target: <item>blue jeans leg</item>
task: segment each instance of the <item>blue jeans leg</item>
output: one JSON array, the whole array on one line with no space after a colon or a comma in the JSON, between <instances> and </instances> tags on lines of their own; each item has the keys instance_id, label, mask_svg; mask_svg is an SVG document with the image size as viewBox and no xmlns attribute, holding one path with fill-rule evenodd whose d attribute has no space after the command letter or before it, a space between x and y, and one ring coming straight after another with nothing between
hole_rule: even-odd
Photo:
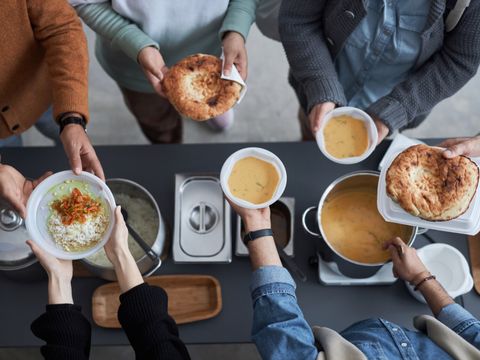
<instances>
[{"instance_id":1,"label":"blue jeans leg","mask_svg":"<svg viewBox=\"0 0 480 360\"><path fill-rule=\"evenodd\" d=\"M52 106L50 106L47 111L42 114L35 124L35 126L39 132L48 138L54 141L57 146L61 144L59 133L59 125L54 121L53 116Z\"/></svg>"},{"instance_id":2,"label":"blue jeans leg","mask_svg":"<svg viewBox=\"0 0 480 360\"><path fill-rule=\"evenodd\" d=\"M0 139L0 148L5 147L19 147L23 146L23 144L22 139L20 135L15 135L4 139Z\"/></svg>"}]
</instances>

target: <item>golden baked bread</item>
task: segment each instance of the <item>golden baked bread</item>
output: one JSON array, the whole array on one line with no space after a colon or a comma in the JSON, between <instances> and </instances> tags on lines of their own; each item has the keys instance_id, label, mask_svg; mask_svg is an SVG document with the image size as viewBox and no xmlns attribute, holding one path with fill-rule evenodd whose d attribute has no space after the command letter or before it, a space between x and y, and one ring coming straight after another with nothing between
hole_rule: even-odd
<instances>
[{"instance_id":1,"label":"golden baked bread","mask_svg":"<svg viewBox=\"0 0 480 360\"><path fill-rule=\"evenodd\" d=\"M386 188L388 196L398 203L403 209L413 215L429 221L446 221L459 217L467 210L475 194L479 179L479 170L477 165L467 157L461 155L451 159L445 159L442 155L442 149L423 145L417 145L408 148L398 155L390 166L386 174Z\"/></svg>"},{"instance_id":2,"label":"golden baked bread","mask_svg":"<svg viewBox=\"0 0 480 360\"><path fill-rule=\"evenodd\" d=\"M242 87L239 83L229 80L221 79L222 65L222 60L212 55L196 54L184 58L172 67L170 69L165 76L162 85L163 90L166 96L174 107L182 114L194 120L202 121L223 114L235 105L239 98Z\"/></svg>"}]
</instances>

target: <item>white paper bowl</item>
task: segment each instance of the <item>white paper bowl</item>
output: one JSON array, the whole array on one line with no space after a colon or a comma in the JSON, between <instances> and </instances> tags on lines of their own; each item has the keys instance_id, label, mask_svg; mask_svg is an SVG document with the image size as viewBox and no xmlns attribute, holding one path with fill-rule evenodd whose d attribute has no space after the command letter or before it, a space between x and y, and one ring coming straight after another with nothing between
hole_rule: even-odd
<instances>
[{"instance_id":1,"label":"white paper bowl","mask_svg":"<svg viewBox=\"0 0 480 360\"><path fill-rule=\"evenodd\" d=\"M418 255L429 271L434 275L438 281L452 298L468 293L473 287L474 283L470 272L468 264L464 256L455 248L449 245L437 243L425 246L417 251ZM414 298L423 303L427 303L420 291L414 291L414 287L407 282L405 282L408 290Z\"/></svg>"},{"instance_id":2,"label":"white paper bowl","mask_svg":"<svg viewBox=\"0 0 480 360\"><path fill-rule=\"evenodd\" d=\"M238 151L229 156L222 167L220 175L220 181L223 192L227 198L240 207L251 209L259 209L268 207L279 199L282 195L285 189L287 181L287 175L285 167L281 160L276 155L269 151L261 148L253 147L245 148ZM255 204L236 197L230 191L228 184L228 180L235 164L237 161L247 157L255 157L270 163L275 167L279 175L279 183L275 192L270 200L264 203L259 204Z\"/></svg>"},{"instance_id":3,"label":"white paper bowl","mask_svg":"<svg viewBox=\"0 0 480 360\"><path fill-rule=\"evenodd\" d=\"M316 141L322 153L331 161L341 164L353 164L358 163L366 159L374 150L378 141L378 134L376 126L372 118L365 112L359 109L352 107L339 107L327 113L324 118L320 129L316 134ZM337 158L331 155L326 149L324 139L324 129L326 125L333 117L337 117L342 115L347 115L365 122L369 139L369 145L366 151L360 156L345 158Z\"/></svg>"},{"instance_id":4,"label":"white paper bowl","mask_svg":"<svg viewBox=\"0 0 480 360\"><path fill-rule=\"evenodd\" d=\"M81 259L90 256L104 246L111 234L114 224L114 219L115 201L113 195L107 185L97 177L87 172L83 172L77 176L71 171L64 171L52 175L39 184L32 193L28 201L27 206L26 228L33 241L34 241L44 250L56 257L61 259L72 260ZM89 184L91 193L103 199L107 206L107 210L110 221L107 229L101 241L91 248L84 251L74 252L70 252L66 251L55 243L47 228L47 224L48 218L51 212L49 204L54 198L53 194L50 190L54 187L62 183L67 180L81 181Z\"/></svg>"}]
</instances>

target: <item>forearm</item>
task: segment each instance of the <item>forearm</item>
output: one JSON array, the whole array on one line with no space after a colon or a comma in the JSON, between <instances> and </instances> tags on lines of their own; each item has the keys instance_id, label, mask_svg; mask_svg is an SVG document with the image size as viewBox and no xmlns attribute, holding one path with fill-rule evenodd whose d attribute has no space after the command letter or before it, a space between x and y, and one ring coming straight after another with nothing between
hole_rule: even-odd
<instances>
[{"instance_id":1,"label":"forearm","mask_svg":"<svg viewBox=\"0 0 480 360\"><path fill-rule=\"evenodd\" d=\"M256 9L260 0L230 0L227 12L224 19L222 26L219 32L220 39L222 39L225 33L229 31L233 31L237 32L242 35L245 41L246 41L251 26L255 19L255 15Z\"/></svg>"},{"instance_id":2,"label":"forearm","mask_svg":"<svg viewBox=\"0 0 480 360\"><path fill-rule=\"evenodd\" d=\"M73 300L71 284L71 280L62 279L62 278L56 275L52 274L53 275L49 275L48 286L48 304L52 305L57 304L74 304Z\"/></svg>"},{"instance_id":3,"label":"forearm","mask_svg":"<svg viewBox=\"0 0 480 360\"><path fill-rule=\"evenodd\" d=\"M378 100L367 109L368 113L379 118L388 126L391 131L407 127L419 116L425 116L441 101L453 95L467 83L477 71L480 61L480 38L478 34L480 30L480 2L472 2L455 29L446 35L441 49L434 54L420 67L404 81L396 86L388 95Z\"/></svg>"},{"instance_id":4,"label":"forearm","mask_svg":"<svg viewBox=\"0 0 480 360\"><path fill-rule=\"evenodd\" d=\"M131 254L128 249L121 251L117 252L114 256L113 263L117 279L122 293L124 293L133 288L143 283L144 281L136 263L135 260Z\"/></svg>"},{"instance_id":5,"label":"forearm","mask_svg":"<svg viewBox=\"0 0 480 360\"><path fill-rule=\"evenodd\" d=\"M258 238L258 239L249 242L248 246L251 264L254 271L261 267L266 266L282 266L281 260L280 260L273 237L269 236L269 237Z\"/></svg>"},{"instance_id":6,"label":"forearm","mask_svg":"<svg viewBox=\"0 0 480 360\"><path fill-rule=\"evenodd\" d=\"M159 48L158 44L146 34L135 24L118 14L112 7L110 3L103 3L99 4L95 4L81 5L76 8L77 13L88 26L99 35L111 42L112 46L122 49L132 60L137 61L138 55L143 48L151 46Z\"/></svg>"},{"instance_id":7,"label":"forearm","mask_svg":"<svg viewBox=\"0 0 480 360\"><path fill-rule=\"evenodd\" d=\"M254 271L263 266L282 266L282 264L277 251L274 239L272 236L265 236L248 242L249 255L253 270ZM251 232L271 228L271 223L270 219L266 219L258 216L246 217L243 219L246 232Z\"/></svg>"},{"instance_id":8,"label":"forearm","mask_svg":"<svg viewBox=\"0 0 480 360\"><path fill-rule=\"evenodd\" d=\"M253 272L252 287L252 298L254 310L254 315L252 329L252 338L258 349L263 359L283 359L287 357L293 359L316 359L318 353L312 331L305 319L295 297L295 283L286 269L276 266L265 266Z\"/></svg>"},{"instance_id":9,"label":"forearm","mask_svg":"<svg viewBox=\"0 0 480 360\"><path fill-rule=\"evenodd\" d=\"M308 114L317 103L332 102L338 105L344 105L346 101L343 89L338 79L331 55L324 36L322 16L326 1L307 0L299 1L283 1L280 9L279 20L279 28L281 41L286 53L292 76L300 83L307 98L307 106L305 110Z\"/></svg>"},{"instance_id":10,"label":"forearm","mask_svg":"<svg viewBox=\"0 0 480 360\"><path fill-rule=\"evenodd\" d=\"M80 306L68 304L58 304L54 305L47 305L46 312L39 317L32 323L31 328L34 335L47 343L41 347L41 352L45 359L52 360L60 359L85 360L89 358L91 337L91 326L88 320L82 315Z\"/></svg>"},{"instance_id":11,"label":"forearm","mask_svg":"<svg viewBox=\"0 0 480 360\"><path fill-rule=\"evenodd\" d=\"M166 292L161 288L145 284L141 284L124 293L120 297L121 304L118 313L118 318L135 352L137 359L189 359L188 352L183 342L180 340L177 327L174 321L168 314L168 298Z\"/></svg>"},{"instance_id":12,"label":"forearm","mask_svg":"<svg viewBox=\"0 0 480 360\"><path fill-rule=\"evenodd\" d=\"M81 113L87 122L89 118L88 107L88 55L86 38L80 21L68 3L62 0L45 1L41 0L27 0L29 15L36 41L40 43L45 51L45 60L48 65L53 101L53 110L55 119L62 113L72 112Z\"/></svg>"},{"instance_id":13,"label":"forearm","mask_svg":"<svg viewBox=\"0 0 480 360\"><path fill-rule=\"evenodd\" d=\"M455 303L442 286L436 279L434 279L425 281L420 285L418 290L424 297L433 314L437 316L445 306ZM428 272L424 272L424 273L417 275L413 282L413 283L417 284L431 274Z\"/></svg>"}]
</instances>

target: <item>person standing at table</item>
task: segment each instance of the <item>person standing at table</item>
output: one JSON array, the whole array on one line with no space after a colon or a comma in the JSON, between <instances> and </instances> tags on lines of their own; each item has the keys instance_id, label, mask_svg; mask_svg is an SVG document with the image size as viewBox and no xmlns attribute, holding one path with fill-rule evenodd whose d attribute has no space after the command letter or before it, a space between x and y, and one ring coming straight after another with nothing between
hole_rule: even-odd
<instances>
[{"instance_id":1,"label":"person standing at table","mask_svg":"<svg viewBox=\"0 0 480 360\"><path fill-rule=\"evenodd\" d=\"M414 326L421 331L412 331L383 319L370 319L358 322L339 333L325 327L309 327L297 302L295 292L296 284L286 269L282 267L272 235L269 208L255 210L245 209L231 204L235 211L240 215L251 240L247 244L253 270L251 288L251 296L253 304L253 315L252 338L263 360L297 359L308 360L329 360L406 359L433 359L437 360L456 359L480 359L480 321L454 301L426 268L417 255L416 250L407 246L401 239L397 238L388 243L392 258L394 275L414 285L416 290L422 293L436 318L424 315L414 318ZM318 312L322 311L321 296L318 302Z\"/></svg>"},{"instance_id":2,"label":"person standing at table","mask_svg":"<svg viewBox=\"0 0 480 360\"><path fill-rule=\"evenodd\" d=\"M348 105L363 109L372 116L377 127L379 142L394 131L418 126L427 116L437 103L455 94L477 71L480 61L480 2L465 0L375 0L361 1L331 0L289 0L281 3L279 18L279 32L290 66L289 81L295 91L300 103L299 119L304 140L311 140L319 129L324 115L335 107Z\"/></svg>"},{"instance_id":3,"label":"person standing at table","mask_svg":"<svg viewBox=\"0 0 480 360\"><path fill-rule=\"evenodd\" d=\"M0 146L20 146L22 143L20 135L34 124L44 134L62 143L72 169L77 174L84 170L93 172L104 180L103 170L84 128L89 121L88 104L88 56L86 42L81 23L75 13L65 0L10 0L0 1Z\"/></svg>"},{"instance_id":4,"label":"person standing at table","mask_svg":"<svg viewBox=\"0 0 480 360\"><path fill-rule=\"evenodd\" d=\"M169 67L188 55L203 53L220 56L223 50L225 57L224 72L228 74L234 63L243 79L247 78L247 55L245 44L250 27L254 20L256 4L259 0L215 0L203 1L181 0L144 0L140 2L136 0L69 0L85 23L97 33L96 54L99 63L120 88L127 106L136 119L146 137L153 143L177 143L183 140L183 126L181 116L162 94L162 80ZM234 118L233 109L207 121L214 130L225 130L233 124Z\"/></svg>"},{"instance_id":5,"label":"person standing at table","mask_svg":"<svg viewBox=\"0 0 480 360\"><path fill-rule=\"evenodd\" d=\"M105 251L109 260L113 264L121 292L118 319L128 338L135 352L136 359L141 360L160 359L177 360L186 360L190 359L187 349L179 337L178 331L175 321L167 314L168 298L166 293L162 288L146 284L143 279L128 246L128 232L119 205L115 211L115 226L111 236L105 247ZM91 326L88 320L82 315L80 306L74 304L72 293L71 282L73 274L72 262L58 259L40 249L33 241L27 241L48 275L48 304L44 313L32 323L31 328L35 335L47 343L41 347L41 352L45 359L50 360L70 359L81 360L89 358L91 338Z\"/></svg>"}]
</instances>

